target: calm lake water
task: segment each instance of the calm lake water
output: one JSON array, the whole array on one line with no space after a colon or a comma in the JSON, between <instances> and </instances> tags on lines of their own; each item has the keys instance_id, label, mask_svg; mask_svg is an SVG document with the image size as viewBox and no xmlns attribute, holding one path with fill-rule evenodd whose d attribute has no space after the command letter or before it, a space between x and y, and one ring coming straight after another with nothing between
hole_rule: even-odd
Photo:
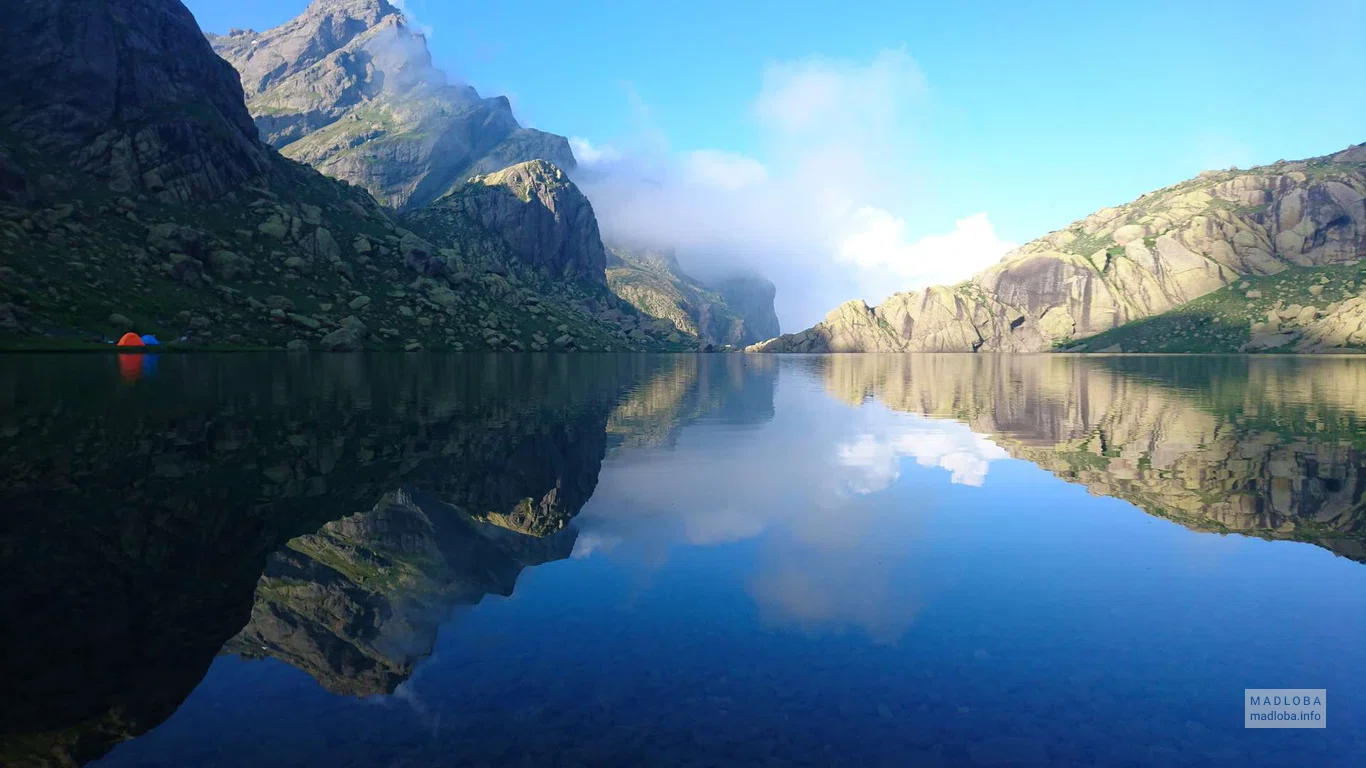
<instances>
[{"instance_id":1,"label":"calm lake water","mask_svg":"<svg viewBox=\"0 0 1366 768\"><path fill-rule=\"evenodd\" d=\"M916 356L373 355L305 356L230 354L116 358L63 355L0 357L0 754L3 765L196 766L662 765L1041 765L1366 766L1366 359ZM1245 688L1327 688L1326 729L1245 729Z\"/></svg>"}]
</instances>

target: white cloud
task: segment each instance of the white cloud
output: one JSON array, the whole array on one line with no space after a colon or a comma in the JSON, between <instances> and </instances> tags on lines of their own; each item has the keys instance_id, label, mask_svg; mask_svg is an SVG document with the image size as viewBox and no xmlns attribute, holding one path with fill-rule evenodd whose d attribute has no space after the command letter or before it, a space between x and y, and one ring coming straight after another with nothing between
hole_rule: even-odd
<instances>
[{"instance_id":1,"label":"white cloud","mask_svg":"<svg viewBox=\"0 0 1366 768\"><path fill-rule=\"evenodd\" d=\"M610 145L594 146L589 140L579 137L570 137L569 142L575 158L579 164L590 168L595 166L606 165L620 161L623 157L621 151Z\"/></svg>"},{"instance_id":2,"label":"white cloud","mask_svg":"<svg viewBox=\"0 0 1366 768\"><path fill-rule=\"evenodd\" d=\"M415 11L406 0L390 0L390 4L392 5L403 14L411 28L415 29L427 39L432 39L435 30L432 25L421 22L416 16Z\"/></svg>"},{"instance_id":3,"label":"white cloud","mask_svg":"<svg viewBox=\"0 0 1366 768\"><path fill-rule=\"evenodd\" d=\"M771 137L807 149L818 147L847 149L852 157L865 157L872 153L883 154L879 161L892 161L892 155L881 151L904 146L909 125L915 121L915 111L929 91L924 76L917 63L902 49L883 51L868 63L815 57L770 65L763 74L761 91L754 104L754 112Z\"/></svg>"},{"instance_id":4,"label":"white cloud","mask_svg":"<svg viewBox=\"0 0 1366 768\"><path fill-rule=\"evenodd\" d=\"M947 234L926 234L925 223L911 220L926 186L916 171L914 139L929 93L924 74L911 56L900 49L885 51L865 62L816 57L772 64L763 72L751 115L758 130L760 151L753 155L718 149L674 150L653 123L648 106L628 87L641 138L602 146L577 137L572 147L585 168L579 179L593 202L606 239L676 247L686 268L703 276L742 267L753 268L778 284L778 311L785 331L810 326L838 303L857 297L876 302L890 293L939 282L955 282L996 261L1012 245L998 240L985 212L961 218Z\"/></svg>"},{"instance_id":5,"label":"white cloud","mask_svg":"<svg viewBox=\"0 0 1366 768\"><path fill-rule=\"evenodd\" d=\"M590 531L580 534L576 539L571 554L571 558L580 559L589 557L595 553L602 552L609 552L622 542L621 536L605 535Z\"/></svg>"},{"instance_id":6,"label":"white cloud","mask_svg":"<svg viewBox=\"0 0 1366 768\"><path fill-rule=\"evenodd\" d=\"M684 164L685 178L689 183L734 191L758 186L768 180L767 170L763 164L752 158L740 154L716 150L698 150L688 154Z\"/></svg>"},{"instance_id":7,"label":"white cloud","mask_svg":"<svg viewBox=\"0 0 1366 768\"><path fill-rule=\"evenodd\" d=\"M859 209L851 218L856 227L839 242L838 257L859 269L867 287L862 297L876 303L897 290L909 290L935 284L953 283L996 262L1017 244L1000 240L985 212L956 220L954 229L948 234L927 236L915 241L908 241L905 221L881 209L866 207Z\"/></svg>"}]
</instances>

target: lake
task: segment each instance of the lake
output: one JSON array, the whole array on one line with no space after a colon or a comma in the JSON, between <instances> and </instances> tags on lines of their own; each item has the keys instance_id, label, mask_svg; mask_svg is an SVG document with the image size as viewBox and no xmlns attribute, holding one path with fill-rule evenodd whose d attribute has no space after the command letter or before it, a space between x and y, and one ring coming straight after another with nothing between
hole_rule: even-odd
<instances>
[{"instance_id":1,"label":"lake","mask_svg":"<svg viewBox=\"0 0 1366 768\"><path fill-rule=\"evenodd\" d=\"M7 765L189 766L670 765L1043 765L1342 766L1366 764L1366 416L1366 359L1250 357L595 355L8 355L0 359L0 681L0 763ZM1319 729L1245 729L1244 690L1256 688L1327 689L1327 725Z\"/></svg>"}]
</instances>

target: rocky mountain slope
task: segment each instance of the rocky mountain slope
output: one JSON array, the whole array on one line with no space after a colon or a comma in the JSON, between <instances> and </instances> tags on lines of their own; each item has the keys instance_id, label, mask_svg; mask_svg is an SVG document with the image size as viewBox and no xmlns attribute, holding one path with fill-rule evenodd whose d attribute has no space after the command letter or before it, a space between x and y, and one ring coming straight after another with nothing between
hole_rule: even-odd
<instances>
[{"instance_id":1,"label":"rocky mountain slope","mask_svg":"<svg viewBox=\"0 0 1366 768\"><path fill-rule=\"evenodd\" d=\"M361 186L387 206L403 209L418 207L441 197L472 175L490 173L521 162L540 158L572 171L575 162L566 138L519 126L505 97L482 99L472 87L453 83L433 65L422 34L414 31L402 13L384 0L314 0L301 16L265 32L235 30L226 36L208 35L215 51L239 71L251 115L265 140L291 158L308 164L328 175Z\"/></svg>"},{"instance_id":2,"label":"rocky mountain slope","mask_svg":"<svg viewBox=\"0 0 1366 768\"><path fill-rule=\"evenodd\" d=\"M842 305L811 329L753 345L753 351L782 352L867 351L1047 351L1178 307L1248 277L1275 275L1293 267L1316 268L1348 264L1366 255L1366 145L1357 145L1334 155L1296 162L1281 162L1245 171L1215 171L1145 195L1126 205L1106 209L1014 250L999 263L960 284L897 294L873 309L858 299ZM1331 336L1347 344L1351 333ZM1253 333L1248 322L1241 333Z\"/></svg>"},{"instance_id":3,"label":"rocky mountain slope","mask_svg":"<svg viewBox=\"0 0 1366 768\"><path fill-rule=\"evenodd\" d=\"M607 270L607 282L612 291L645 314L670 322L678 331L698 338L707 344L741 346L776 336L780 329L773 304L775 289L772 283L756 276L739 275L711 284L704 283L685 274L672 251L616 245L611 247Z\"/></svg>"},{"instance_id":4,"label":"rocky mountain slope","mask_svg":"<svg viewBox=\"0 0 1366 768\"><path fill-rule=\"evenodd\" d=\"M132 330L201 345L474 349L676 349L684 346L606 290L591 209L567 182L525 197L525 182L497 174L484 184L488 195L502 195L498 217L462 223L460 233L410 230L363 190L287 159L259 140L233 69L213 53L188 11L176 0L114 0L95 13L78 0L22 0L11 7L0 37L5 65L0 71L0 339L9 344L80 344ZM459 249L479 252L478 268L466 268ZM530 253L549 254L547 263L525 258ZM487 230L504 222L515 229ZM543 220L546 227L519 228Z\"/></svg>"},{"instance_id":5,"label":"rocky mountain slope","mask_svg":"<svg viewBox=\"0 0 1366 768\"><path fill-rule=\"evenodd\" d=\"M500 234L514 258L524 264L533 265L554 278L605 284L606 253L591 204L561 169L543 160L535 160L505 168L494 173L475 177L428 208L418 210L407 217L410 222L457 219L471 222L487 231Z\"/></svg>"}]
</instances>

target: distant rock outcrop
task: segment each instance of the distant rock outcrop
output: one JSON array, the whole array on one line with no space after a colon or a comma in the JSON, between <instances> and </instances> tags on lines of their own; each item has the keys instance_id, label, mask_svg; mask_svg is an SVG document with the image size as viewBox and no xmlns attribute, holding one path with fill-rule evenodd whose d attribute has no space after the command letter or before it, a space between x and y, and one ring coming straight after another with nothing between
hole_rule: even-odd
<instances>
[{"instance_id":1,"label":"distant rock outcrop","mask_svg":"<svg viewBox=\"0 0 1366 768\"><path fill-rule=\"evenodd\" d=\"M208 35L215 51L240 72L249 107L263 138L289 157L367 189L380 201L395 208L412 208L431 202L476 174L488 173L532 159L544 159L570 171L575 163L566 138L519 126L506 97L482 98L472 87L453 83L433 65L423 35L413 30L402 13L384 0L315 0L299 17L265 32L235 30L227 35Z\"/></svg>"},{"instance_id":2,"label":"distant rock outcrop","mask_svg":"<svg viewBox=\"0 0 1366 768\"><path fill-rule=\"evenodd\" d=\"M773 303L776 290L770 281L748 274L738 274L709 284L685 274L672 250L615 245L611 247L607 272L608 285L614 293L629 302L643 313L669 322L679 331L711 344L741 346L775 336L780 329Z\"/></svg>"},{"instance_id":3,"label":"distant rock outcrop","mask_svg":"<svg viewBox=\"0 0 1366 768\"><path fill-rule=\"evenodd\" d=\"M535 160L508 167L494 173L473 177L469 182L435 204L431 213L424 212L422 216L441 216L441 209L457 212L502 239L520 263L544 270L555 277L577 279L601 284L605 282L606 254L591 203L561 169L544 160Z\"/></svg>"},{"instance_id":4,"label":"distant rock outcrop","mask_svg":"<svg viewBox=\"0 0 1366 768\"><path fill-rule=\"evenodd\" d=\"M743 272L731 274L723 278L709 280L705 284L721 295L727 304L744 322L743 332L733 343L742 345L774 337L782 333L775 307L776 287L770 280L753 273Z\"/></svg>"},{"instance_id":5,"label":"distant rock outcrop","mask_svg":"<svg viewBox=\"0 0 1366 768\"><path fill-rule=\"evenodd\" d=\"M941 351L1044 351L1176 308L1250 275L1273 275L1292 267L1320 267L1344 264L1366 254L1366 150L1359 145L1335 155L1298 162L1282 162L1245 171L1215 171L1145 195L1127 205L1105 209L1013 251L999 263L960 284L897 294L873 309L860 302L847 303L811 329L753 345L754 352Z\"/></svg>"}]
</instances>

